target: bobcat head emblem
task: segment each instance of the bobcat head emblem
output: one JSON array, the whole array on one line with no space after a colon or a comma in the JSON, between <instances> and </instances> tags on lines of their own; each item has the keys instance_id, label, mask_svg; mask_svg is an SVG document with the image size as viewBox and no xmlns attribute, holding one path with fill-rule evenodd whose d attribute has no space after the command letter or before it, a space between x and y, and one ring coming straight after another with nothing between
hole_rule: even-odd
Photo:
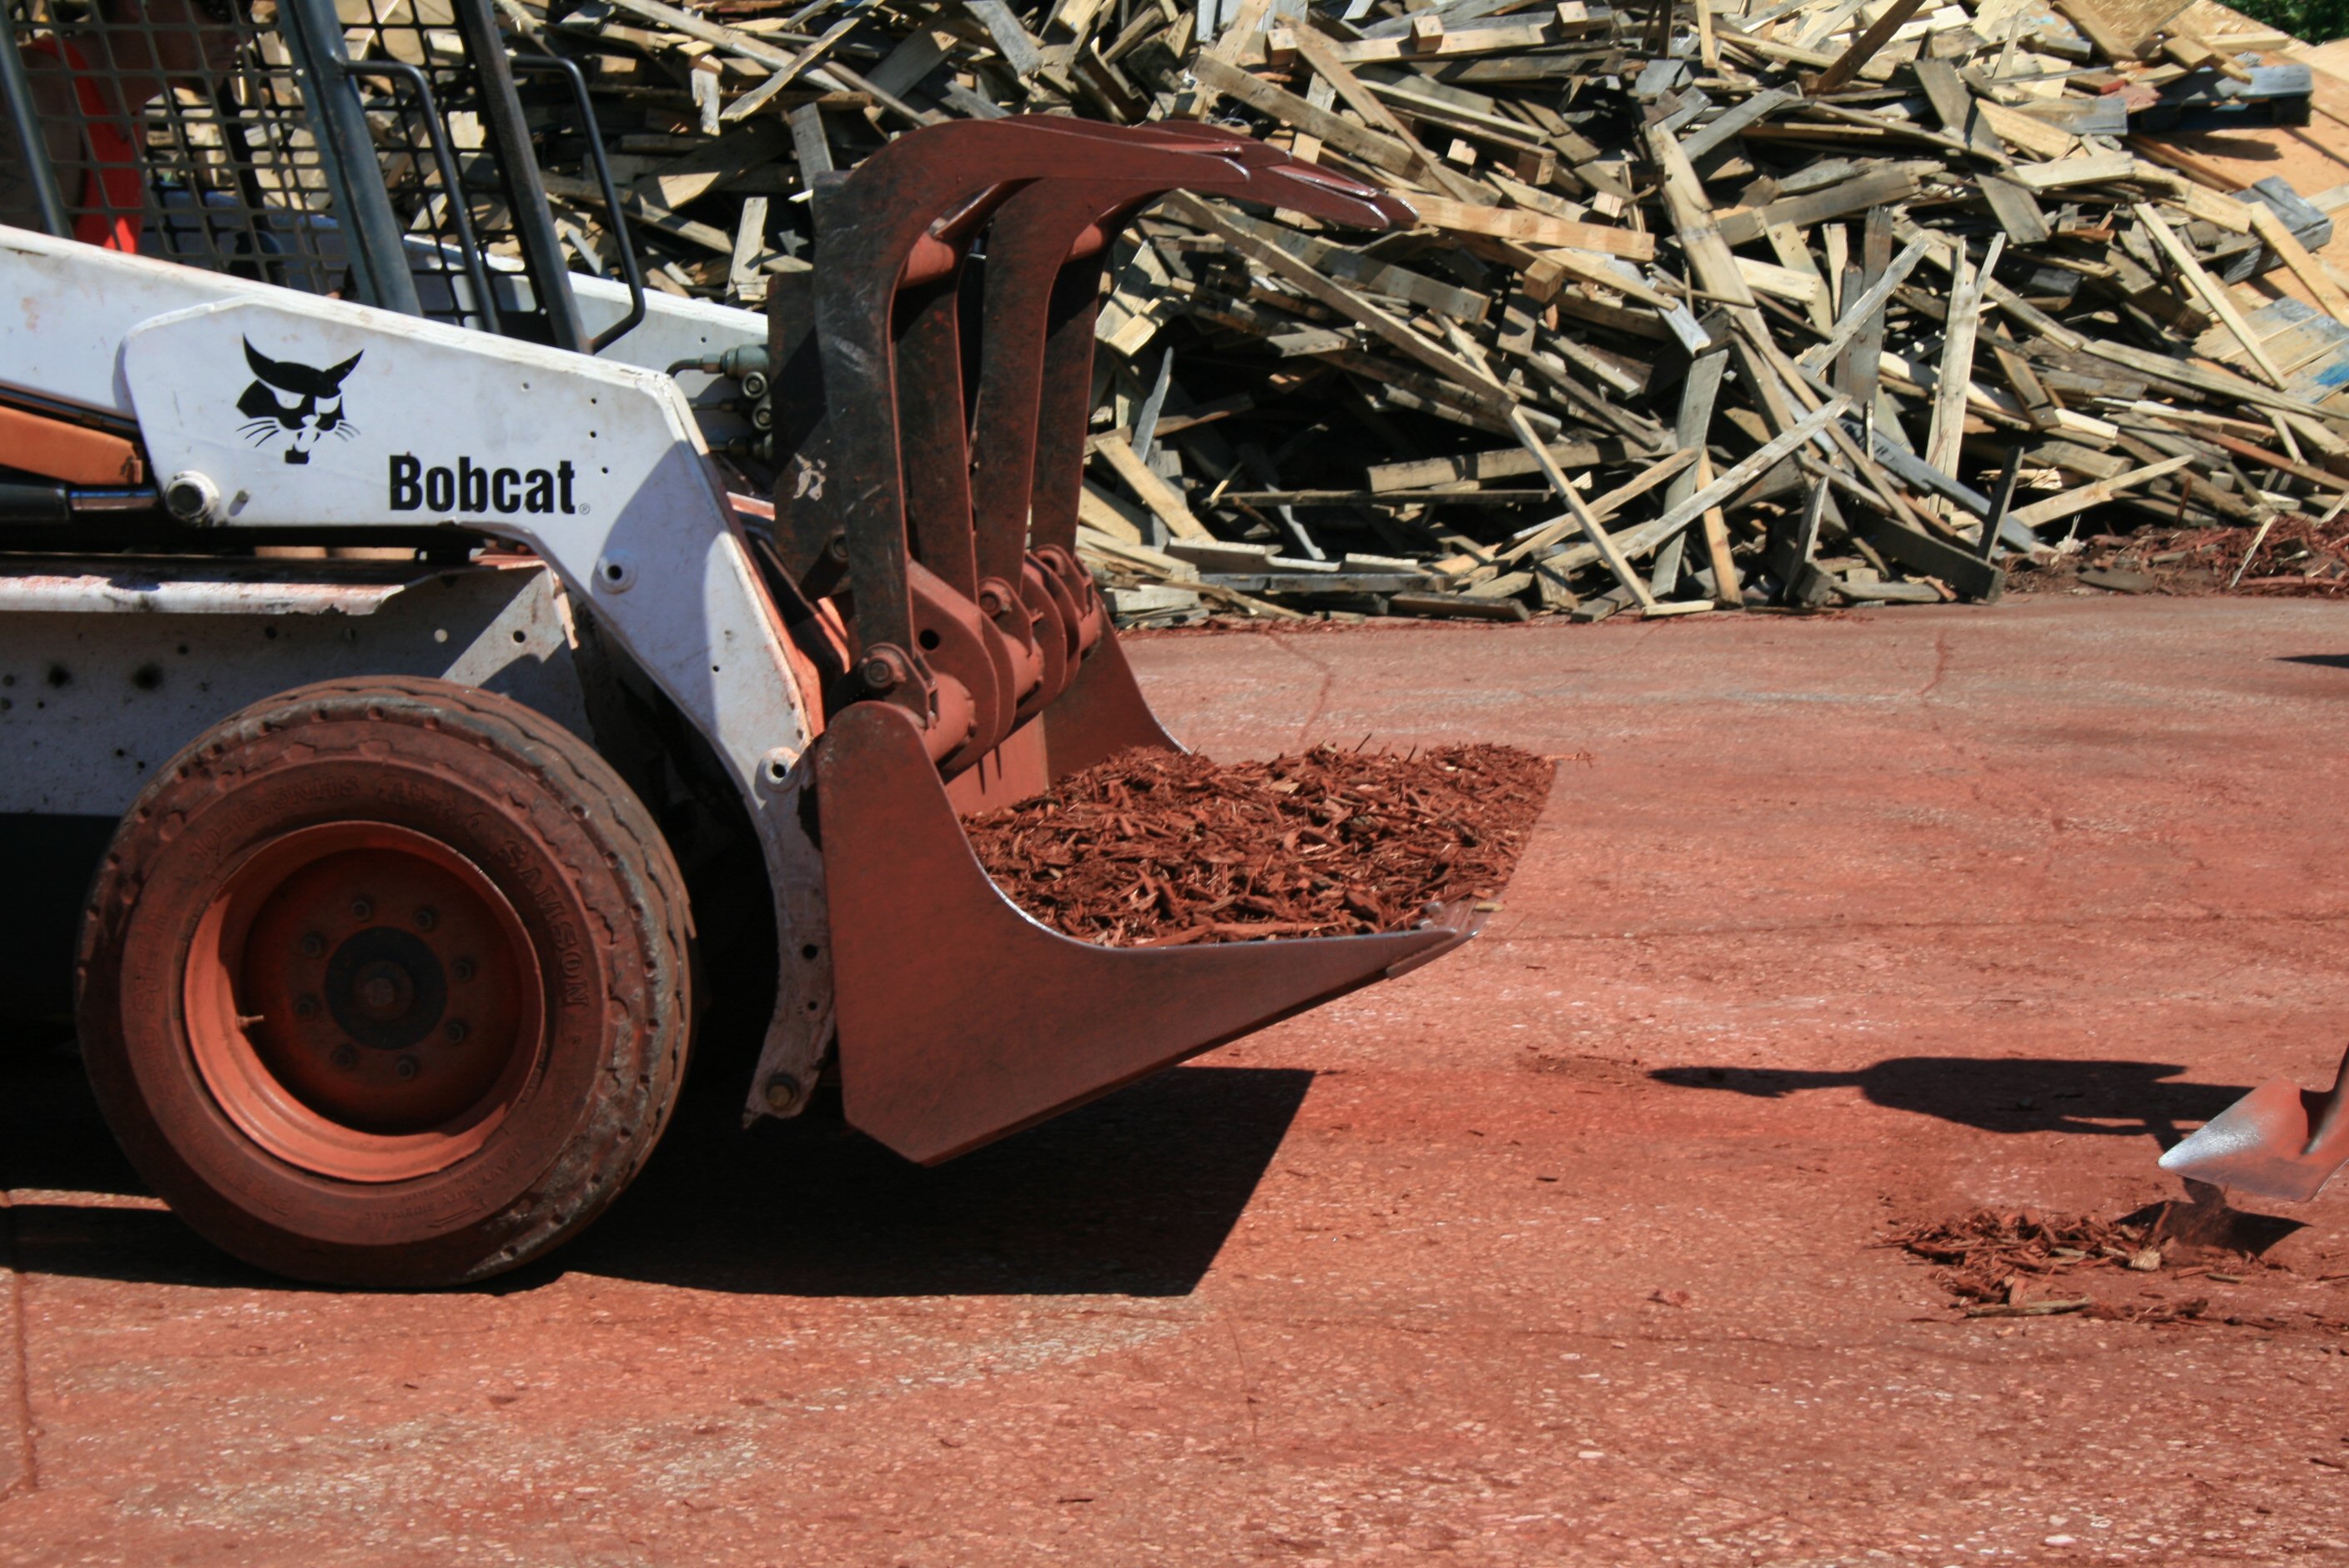
<instances>
[{"instance_id":1,"label":"bobcat head emblem","mask_svg":"<svg viewBox=\"0 0 2349 1568\"><path fill-rule=\"evenodd\" d=\"M324 369L270 358L257 351L247 339L243 344L245 360L256 377L241 395L236 407L248 421L239 428L252 446L259 447L283 437L287 438L282 459L288 464L308 464L312 449L328 432L347 440L359 432L345 415L341 384L363 356L363 352Z\"/></svg>"}]
</instances>

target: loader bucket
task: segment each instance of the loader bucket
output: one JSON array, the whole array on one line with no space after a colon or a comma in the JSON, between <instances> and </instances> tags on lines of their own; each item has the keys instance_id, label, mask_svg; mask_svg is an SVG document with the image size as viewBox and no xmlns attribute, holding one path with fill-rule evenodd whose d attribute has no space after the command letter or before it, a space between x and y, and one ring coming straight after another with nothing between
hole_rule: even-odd
<instances>
[{"instance_id":1,"label":"loader bucket","mask_svg":"<svg viewBox=\"0 0 2349 1568\"><path fill-rule=\"evenodd\" d=\"M778 489L771 567L783 580L778 599L842 635L813 768L833 948L840 1070L850 1122L915 1161L940 1161L1322 1001L1426 961L1474 934L1462 909L1396 934L1146 949L1100 947L1051 932L1003 898L974 855L957 814L1013 802L1133 747L1178 749L1144 702L1075 549L1101 273L1115 232L1142 207L1173 189L1217 193L1372 230L1413 218L1393 198L1251 140L1206 127L1112 128L1060 118L1012 117L919 129L891 143L824 194L811 293L776 304Z\"/></svg>"},{"instance_id":2,"label":"loader bucket","mask_svg":"<svg viewBox=\"0 0 2349 1568\"><path fill-rule=\"evenodd\" d=\"M2162 1170L2233 1191L2286 1202L2312 1201L2349 1158L2349 1054L2345 1056L2330 1091L2304 1090L2288 1079L2273 1079L2253 1090L2166 1152L2158 1161Z\"/></svg>"},{"instance_id":3,"label":"loader bucket","mask_svg":"<svg viewBox=\"0 0 2349 1568\"><path fill-rule=\"evenodd\" d=\"M910 717L892 706L867 702L847 709L825 734L817 761L845 1112L852 1124L913 1161L937 1163L1317 1004L1426 961L1473 934L1465 921L1391 934L1147 949L1098 947L1052 932L1003 899L974 855Z\"/></svg>"}]
</instances>

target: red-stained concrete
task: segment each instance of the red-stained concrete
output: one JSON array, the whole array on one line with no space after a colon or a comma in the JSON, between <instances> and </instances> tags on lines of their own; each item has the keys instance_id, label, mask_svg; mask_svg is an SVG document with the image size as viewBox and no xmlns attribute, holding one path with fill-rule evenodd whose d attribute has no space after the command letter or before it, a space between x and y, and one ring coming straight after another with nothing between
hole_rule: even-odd
<instances>
[{"instance_id":1,"label":"red-stained concrete","mask_svg":"<svg viewBox=\"0 0 2349 1568\"><path fill-rule=\"evenodd\" d=\"M498 1292L375 1298L280 1287L219 1260L133 1192L61 1057L0 1069L13 1275L1 1295L0 1560L15 1563L1641 1563L2349 1561L2349 1339L2317 1324L2348 1316L2348 1197L2320 1201L2244 1284L2192 1287L2279 1328L1953 1321L1926 1270L1874 1243L1889 1222L1996 1203L2119 1212L2178 1191L2153 1165L2159 1136L2275 1073L2316 1082L2349 1033L2343 754L2349 749L2349 611L2319 603L2220 601L2026 603L1839 618L1141 640L1133 658L1172 729L1231 757L1333 741L1506 740L1571 758L1503 913L1471 948L961 1162L916 1172L824 1125L730 1130L730 1081L689 1110L644 1182L581 1244ZM2106 1273L2101 1293L2183 1290Z\"/></svg>"}]
</instances>

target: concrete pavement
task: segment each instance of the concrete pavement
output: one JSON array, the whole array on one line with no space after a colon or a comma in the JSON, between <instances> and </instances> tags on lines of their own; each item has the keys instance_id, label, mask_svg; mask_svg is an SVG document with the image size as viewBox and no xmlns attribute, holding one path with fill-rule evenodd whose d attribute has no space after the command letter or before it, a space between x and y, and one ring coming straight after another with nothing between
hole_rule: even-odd
<instances>
[{"instance_id":1,"label":"concrete pavement","mask_svg":"<svg viewBox=\"0 0 2349 1568\"><path fill-rule=\"evenodd\" d=\"M222 1261L138 1192L65 1056L28 1049L0 1068L0 1172L11 1273L0 1292L0 1561L28 1563L1371 1563L1436 1553L1474 1564L2349 1560L2349 1197L2322 1199L2239 1284L2106 1274L2101 1291L2211 1298L2204 1325L1956 1320L1926 1269L1879 1243L1889 1226L1992 1204L2118 1214L2179 1191L2152 1163L2162 1142L2267 1075L2318 1082L2349 1034L2349 823L2340 805L2349 734L2349 612L2300 601L2098 601L1618 624L1144 637L1131 651L1168 727L1214 755L1490 738L1563 758L1557 793L1500 915L1469 948L968 1159L924 1172L822 1122L732 1131L733 1082L698 1097L631 1195L552 1264L472 1294L366 1296L288 1287Z\"/></svg>"}]
</instances>

